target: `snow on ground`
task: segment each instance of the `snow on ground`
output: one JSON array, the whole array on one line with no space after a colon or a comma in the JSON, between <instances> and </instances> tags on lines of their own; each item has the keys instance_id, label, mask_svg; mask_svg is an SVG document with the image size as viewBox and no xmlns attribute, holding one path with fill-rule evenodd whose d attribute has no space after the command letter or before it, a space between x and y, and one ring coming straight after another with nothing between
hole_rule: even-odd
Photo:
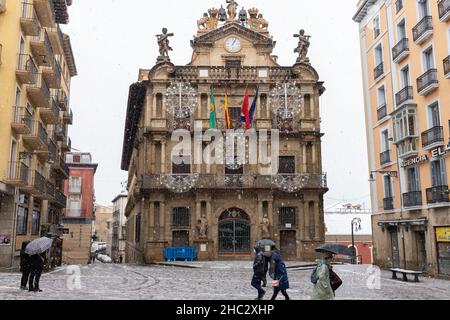
<instances>
[{"instance_id":1,"label":"snow on ground","mask_svg":"<svg viewBox=\"0 0 450 320\"><path fill-rule=\"evenodd\" d=\"M250 286L252 274L252 264L248 262L189 262L176 264L195 266L197 268L183 268L171 266L155 265L142 266L134 265L106 264L97 263L89 266L65 266L41 277L41 294L19 290L20 273L0 273L0 300L99 300L103 299L128 300L249 300L256 297L256 290ZM368 289L377 283L377 277L373 278L373 270L370 266L354 265L337 265L334 270L343 278L344 285L337 291L336 299L359 300L369 299L406 300L450 299L450 281L422 277L420 283L404 282L390 279L391 272L381 271L380 289ZM310 281L311 269L288 269L291 289L287 291L293 300L308 300L313 286ZM307 264L290 262L287 266L299 266ZM270 299L272 289L267 287L268 291L265 299ZM284 299L281 295L277 299Z\"/></svg>"}]
</instances>

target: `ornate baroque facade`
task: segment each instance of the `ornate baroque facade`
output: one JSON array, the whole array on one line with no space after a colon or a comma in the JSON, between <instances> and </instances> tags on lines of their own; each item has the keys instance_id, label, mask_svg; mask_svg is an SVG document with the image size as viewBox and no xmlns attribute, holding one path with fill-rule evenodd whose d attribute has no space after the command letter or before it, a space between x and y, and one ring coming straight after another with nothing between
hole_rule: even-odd
<instances>
[{"instance_id":1,"label":"ornate baroque facade","mask_svg":"<svg viewBox=\"0 0 450 320\"><path fill-rule=\"evenodd\" d=\"M281 67L272 53L276 43L268 32L268 23L255 8L235 14L231 1L227 12L223 9L210 9L198 23L198 33L191 43L193 50L192 60L187 66L176 66L170 62L168 38L173 35L164 30L158 37L160 56L152 70L140 70L138 82L130 87L123 151L122 169L129 172L128 186L129 198L126 209L127 225L126 262L149 262L163 259L164 247L190 246L197 248L199 260L240 259L249 258L255 241L265 237L275 240L286 259L315 259L314 246L325 241L324 230L323 195L327 192L326 179L322 172L319 97L326 90L306 56L310 38L302 31L294 37L299 38L299 57L293 66ZM252 99L258 85L259 96L254 117L254 129L280 129L280 170L277 176L259 175L259 165L246 165L230 168L224 165L190 164L176 165L171 162L172 150L177 143L171 140L174 129L186 129L194 136L194 128L204 130L210 129L210 114L211 86L214 86L217 123L216 129L226 131L225 108L225 90L228 94L231 128L241 127L240 117L246 86ZM296 116L281 120L272 112L271 93L275 85L294 82L303 100L302 106ZM192 114L180 120L170 115L166 92L172 83L190 83L196 92L196 106ZM177 190L177 184L187 184L186 190Z\"/></svg>"}]
</instances>

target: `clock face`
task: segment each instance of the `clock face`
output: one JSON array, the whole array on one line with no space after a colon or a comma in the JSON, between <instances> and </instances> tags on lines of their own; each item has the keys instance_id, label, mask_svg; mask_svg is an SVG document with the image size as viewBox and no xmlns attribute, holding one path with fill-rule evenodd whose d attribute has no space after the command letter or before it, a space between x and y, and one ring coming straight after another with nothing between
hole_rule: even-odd
<instances>
[{"instance_id":1,"label":"clock face","mask_svg":"<svg viewBox=\"0 0 450 320\"><path fill-rule=\"evenodd\" d=\"M230 52L237 52L241 50L241 42L239 38L235 37L231 37L226 40L226 49Z\"/></svg>"}]
</instances>

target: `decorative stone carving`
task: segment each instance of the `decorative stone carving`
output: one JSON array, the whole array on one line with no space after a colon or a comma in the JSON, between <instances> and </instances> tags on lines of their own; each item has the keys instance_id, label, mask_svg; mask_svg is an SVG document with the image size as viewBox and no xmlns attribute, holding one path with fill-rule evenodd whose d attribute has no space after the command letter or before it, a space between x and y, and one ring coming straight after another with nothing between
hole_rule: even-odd
<instances>
[{"instance_id":1,"label":"decorative stone carving","mask_svg":"<svg viewBox=\"0 0 450 320\"><path fill-rule=\"evenodd\" d=\"M156 35L158 44L159 46L159 50L160 56L158 57L158 61L170 61L169 55L169 51L173 51L173 50L169 45L169 37L175 36L174 35L174 33L168 33L167 27L162 29L162 34L160 34Z\"/></svg>"},{"instance_id":2,"label":"decorative stone carving","mask_svg":"<svg viewBox=\"0 0 450 320\"><path fill-rule=\"evenodd\" d=\"M207 238L208 228L208 220L205 218L207 217L202 216L198 222L198 226L199 238Z\"/></svg>"},{"instance_id":3,"label":"decorative stone carving","mask_svg":"<svg viewBox=\"0 0 450 320\"><path fill-rule=\"evenodd\" d=\"M246 26L244 25L246 24L248 19L247 12L244 8L243 6L241 10L239 13L239 20L242 24L242 25Z\"/></svg>"},{"instance_id":4,"label":"decorative stone carving","mask_svg":"<svg viewBox=\"0 0 450 320\"><path fill-rule=\"evenodd\" d=\"M261 233L262 238L269 238L270 236L270 229L269 231L270 222L266 214L265 213L261 223L261 229L262 235Z\"/></svg>"},{"instance_id":5,"label":"decorative stone carving","mask_svg":"<svg viewBox=\"0 0 450 320\"><path fill-rule=\"evenodd\" d=\"M235 20L237 15L237 9L239 5L235 0L226 0L227 5L228 4L227 8L228 12L228 20L231 21Z\"/></svg>"},{"instance_id":6,"label":"decorative stone carving","mask_svg":"<svg viewBox=\"0 0 450 320\"><path fill-rule=\"evenodd\" d=\"M299 38L298 46L294 51L295 53L299 53L299 57L297 59L297 63L309 63L309 58L307 58L308 51L310 46L310 40L311 36L307 35L305 35L305 31L303 29L301 30L300 30L299 34L294 34L294 37Z\"/></svg>"}]
</instances>

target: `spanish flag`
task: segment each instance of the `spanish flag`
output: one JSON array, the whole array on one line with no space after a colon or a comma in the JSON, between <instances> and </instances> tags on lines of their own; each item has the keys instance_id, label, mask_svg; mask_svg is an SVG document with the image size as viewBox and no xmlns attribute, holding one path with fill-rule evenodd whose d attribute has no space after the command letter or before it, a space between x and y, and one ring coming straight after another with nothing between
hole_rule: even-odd
<instances>
[{"instance_id":1,"label":"spanish flag","mask_svg":"<svg viewBox=\"0 0 450 320\"><path fill-rule=\"evenodd\" d=\"M246 87L245 95L241 113L241 121L244 122L245 122L245 129L247 130L251 129L250 119L249 108L249 102L248 87Z\"/></svg>"},{"instance_id":2,"label":"spanish flag","mask_svg":"<svg viewBox=\"0 0 450 320\"><path fill-rule=\"evenodd\" d=\"M225 89L225 116L227 129L230 129L231 127L230 117L229 112L229 103L228 98L227 89Z\"/></svg>"},{"instance_id":3,"label":"spanish flag","mask_svg":"<svg viewBox=\"0 0 450 320\"><path fill-rule=\"evenodd\" d=\"M216 127L216 112L215 99L215 95L214 88L215 87L211 86L210 97L210 129L215 129Z\"/></svg>"}]
</instances>

